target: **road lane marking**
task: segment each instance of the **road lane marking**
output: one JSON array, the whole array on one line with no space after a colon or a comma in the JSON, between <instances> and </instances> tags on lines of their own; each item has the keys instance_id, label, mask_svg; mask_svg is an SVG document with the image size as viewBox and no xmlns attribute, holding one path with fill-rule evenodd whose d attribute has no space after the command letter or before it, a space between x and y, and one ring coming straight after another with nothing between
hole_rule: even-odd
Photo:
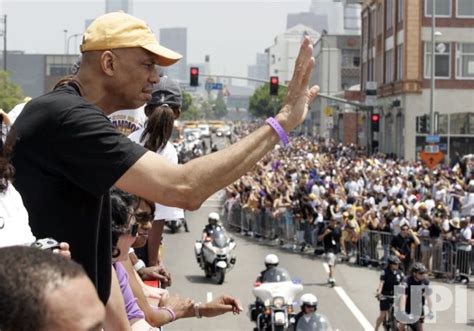
<instances>
[{"instance_id":1,"label":"road lane marking","mask_svg":"<svg viewBox=\"0 0 474 331\"><path fill-rule=\"evenodd\" d=\"M209 302L213 300L213 296L212 292L207 292L207 302Z\"/></svg>"},{"instance_id":2,"label":"road lane marking","mask_svg":"<svg viewBox=\"0 0 474 331\"><path fill-rule=\"evenodd\" d=\"M365 331L373 331L374 329L372 325L371 324L362 313L351 299L343 288L339 286L335 286L334 289L341 299L352 313L361 325ZM323 263L323 267L329 275L329 267L327 263Z\"/></svg>"},{"instance_id":3,"label":"road lane marking","mask_svg":"<svg viewBox=\"0 0 474 331\"><path fill-rule=\"evenodd\" d=\"M329 275L329 267L327 263L323 263L323 266L327 274Z\"/></svg>"},{"instance_id":4,"label":"road lane marking","mask_svg":"<svg viewBox=\"0 0 474 331\"><path fill-rule=\"evenodd\" d=\"M365 331L373 331L374 329L370 322L369 322L358 308L350 298L342 287L338 286L335 286L334 289L359 322L361 324Z\"/></svg>"}]
</instances>

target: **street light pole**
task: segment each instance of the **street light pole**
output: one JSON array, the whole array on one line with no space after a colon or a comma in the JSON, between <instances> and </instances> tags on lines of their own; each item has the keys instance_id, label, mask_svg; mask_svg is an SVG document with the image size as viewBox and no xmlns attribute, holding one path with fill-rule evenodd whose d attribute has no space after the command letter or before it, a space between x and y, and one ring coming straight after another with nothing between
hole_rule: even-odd
<instances>
[{"instance_id":1,"label":"street light pole","mask_svg":"<svg viewBox=\"0 0 474 331\"><path fill-rule=\"evenodd\" d=\"M431 79L430 102L430 117L429 115L430 123L430 134L433 135L434 133L434 118L435 96L435 63L436 59L435 54L435 25L436 27L435 18L436 4L436 0L432 0L432 12L431 43Z\"/></svg>"},{"instance_id":2,"label":"street light pole","mask_svg":"<svg viewBox=\"0 0 474 331\"><path fill-rule=\"evenodd\" d=\"M64 52L66 55L67 51L67 36L68 30L66 29L63 30L64 34Z\"/></svg>"},{"instance_id":3,"label":"street light pole","mask_svg":"<svg viewBox=\"0 0 474 331\"><path fill-rule=\"evenodd\" d=\"M4 18L4 25L3 32L4 50L4 62L3 67L4 65L4 71L7 71L7 16L5 13Z\"/></svg>"},{"instance_id":4,"label":"street light pole","mask_svg":"<svg viewBox=\"0 0 474 331\"><path fill-rule=\"evenodd\" d=\"M68 55L69 53L69 43L71 38L76 38L81 35L82 35L81 33L78 33L70 35L67 39L66 46L66 50L65 54Z\"/></svg>"}]
</instances>

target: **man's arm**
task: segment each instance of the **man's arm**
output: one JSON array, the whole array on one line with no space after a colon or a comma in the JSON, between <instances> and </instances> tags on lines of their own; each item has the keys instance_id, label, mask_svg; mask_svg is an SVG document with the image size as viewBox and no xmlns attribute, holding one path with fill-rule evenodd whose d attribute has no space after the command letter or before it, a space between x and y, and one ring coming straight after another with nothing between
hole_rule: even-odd
<instances>
[{"instance_id":1,"label":"man's arm","mask_svg":"<svg viewBox=\"0 0 474 331\"><path fill-rule=\"evenodd\" d=\"M279 136L269 125L265 125L238 142L218 152L195 159L183 165L173 165L151 151L146 153L114 184L120 189L163 204L191 210L197 209L210 195L234 181L247 172L279 141ZM288 87L288 93L285 100L285 105L280 112L276 115L276 119L287 133L304 121L308 110L308 106L316 96L319 89L316 85L308 90L308 85L314 63L314 59L312 55L312 45L310 39L306 37L303 42L295 66L294 75Z\"/></svg>"}]
</instances>

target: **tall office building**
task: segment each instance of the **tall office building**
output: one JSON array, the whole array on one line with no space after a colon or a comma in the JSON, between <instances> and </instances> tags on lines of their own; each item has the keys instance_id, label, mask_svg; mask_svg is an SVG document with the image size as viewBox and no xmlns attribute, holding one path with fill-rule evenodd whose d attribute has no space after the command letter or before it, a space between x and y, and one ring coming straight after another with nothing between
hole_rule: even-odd
<instances>
[{"instance_id":1,"label":"tall office building","mask_svg":"<svg viewBox=\"0 0 474 331\"><path fill-rule=\"evenodd\" d=\"M256 56L256 64L250 65L248 65L248 77L253 78L261 79L264 80L268 80L269 76L268 71L268 54L264 53L257 53ZM259 86L263 84L264 83L260 83L253 81L249 81L248 84L250 86Z\"/></svg>"},{"instance_id":2,"label":"tall office building","mask_svg":"<svg viewBox=\"0 0 474 331\"><path fill-rule=\"evenodd\" d=\"M326 15L318 15L313 12L303 12L299 13L291 13L287 15L287 30L297 25L302 24L311 28L316 31L321 32L329 29L328 16Z\"/></svg>"},{"instance_id":3,"label":"tall office building","mask_svg":"<svg viewBox=\"0 0 474 331\"><path fill-rule=\"evenodd\" d=\"M356 35L360 34L361 23L361 19L360 15L361 11L361 5L348 0L312 0L309 12L313 13L318 16L318 19L325 16L327 19L327 27L326 29L329 34L335 35L337 34L342 35L347 35L352 34ZM300 16L300 19L307 19L307 16ZM303 21L299 24L305 24Z\"/></svg>"},{"instance_id":4,"label":"tall office building","mask_svg":"<svg viewBox=\"0 0 474 331\"><path fill-rule=\"evenodd\" d=\"M131 14L133 14L133 0L106 0L106 13L118 11L122 10L126 13Z\"/></svg>"},{"instance_id":5,"label":"tall office building","mask_svg":"<svg viewBox=\"0 0 474 331\"><path fill-rule=\"evenodd\" d=\"M187 68L187 28L161 28L160 31L160 44L177 52L181 54L183 58L175 64L169 67L163 67L163 73L171 78L184 82L189 80Z\"/></svg>"},{"instance_id":6,"label":"tall office building","mask_svg":"<svg viewBox=\"0 0 474 331\"><path fill-rule=\"evenodd\" d=\"M368 85L377 86L377 96L373 103L376 111L380 116L379 150L385 153L392 153L407 160L418 159L429 133L429 125L423 124L432 110L438 127L434 130L440 137L439 148L451 160L457 151L460 155L474 153L474 9L472 0L450 0L436 1L435 48L435 84L433 109L430 108L431 84L432 0L364 0L362 14L361 89L366 92ZM362 102L367 102L368 97L364 96Z\"/></svg>"}]
</instances>

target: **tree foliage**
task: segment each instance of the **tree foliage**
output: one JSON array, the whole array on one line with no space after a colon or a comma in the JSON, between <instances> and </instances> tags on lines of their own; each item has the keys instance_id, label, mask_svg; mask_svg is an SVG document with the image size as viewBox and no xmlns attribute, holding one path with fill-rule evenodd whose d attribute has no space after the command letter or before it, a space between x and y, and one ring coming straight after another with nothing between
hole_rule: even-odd
<instances>
[{"instance_id":1,"label":"tree foliage","mask_svg":"<svg viewBox=\"0 0 474 331\"><path fill-rule=\"evenodd\" d=\"M283 86L279 87L278 96L271 96L269 93L270 88L268 82L266 84L255 90L254 94L250 97L249 104L249 112L254 116L258 118L273 116L280 110L283 104L283 101L287 93L287 88Z\"/></svg>"},{"instance_id":2,"label":"tree foliage","mask_svg":"<svg viewBox=\"0 0 474 331\"><path fill-rule=\"evenodd\" d=\"M191 94L187 93L188 92L182 90L182 95L181 118L183 120L198 120L199 118L199 111L195 104L193 104L193 102Z\"/></svg>"},{"instance_id":3,"label":"tree foliage","mask_svg":"<svg viewBox=\"0 0 474 331\"><path fill-rule=\"evenodd\" d=\"M222 90L221 90L218 95L216 99L213 102L213 109L214 115L213 117L217 119L221 119L228 114L227 106L224 99Z\"/></svg>"},{"instance_id":4,"label":"tree foliage","mask_svg":"<svg viewBox=\"0 0 474 331\"><path fill-rule=\"evenodd\" d=\"M20 87L16 84L11 81L9 72L4 71L0 71L0 108L4 110L5 112L9 112L15 105L22 102L25 97Z\"/></svg>"}]
</instances>

